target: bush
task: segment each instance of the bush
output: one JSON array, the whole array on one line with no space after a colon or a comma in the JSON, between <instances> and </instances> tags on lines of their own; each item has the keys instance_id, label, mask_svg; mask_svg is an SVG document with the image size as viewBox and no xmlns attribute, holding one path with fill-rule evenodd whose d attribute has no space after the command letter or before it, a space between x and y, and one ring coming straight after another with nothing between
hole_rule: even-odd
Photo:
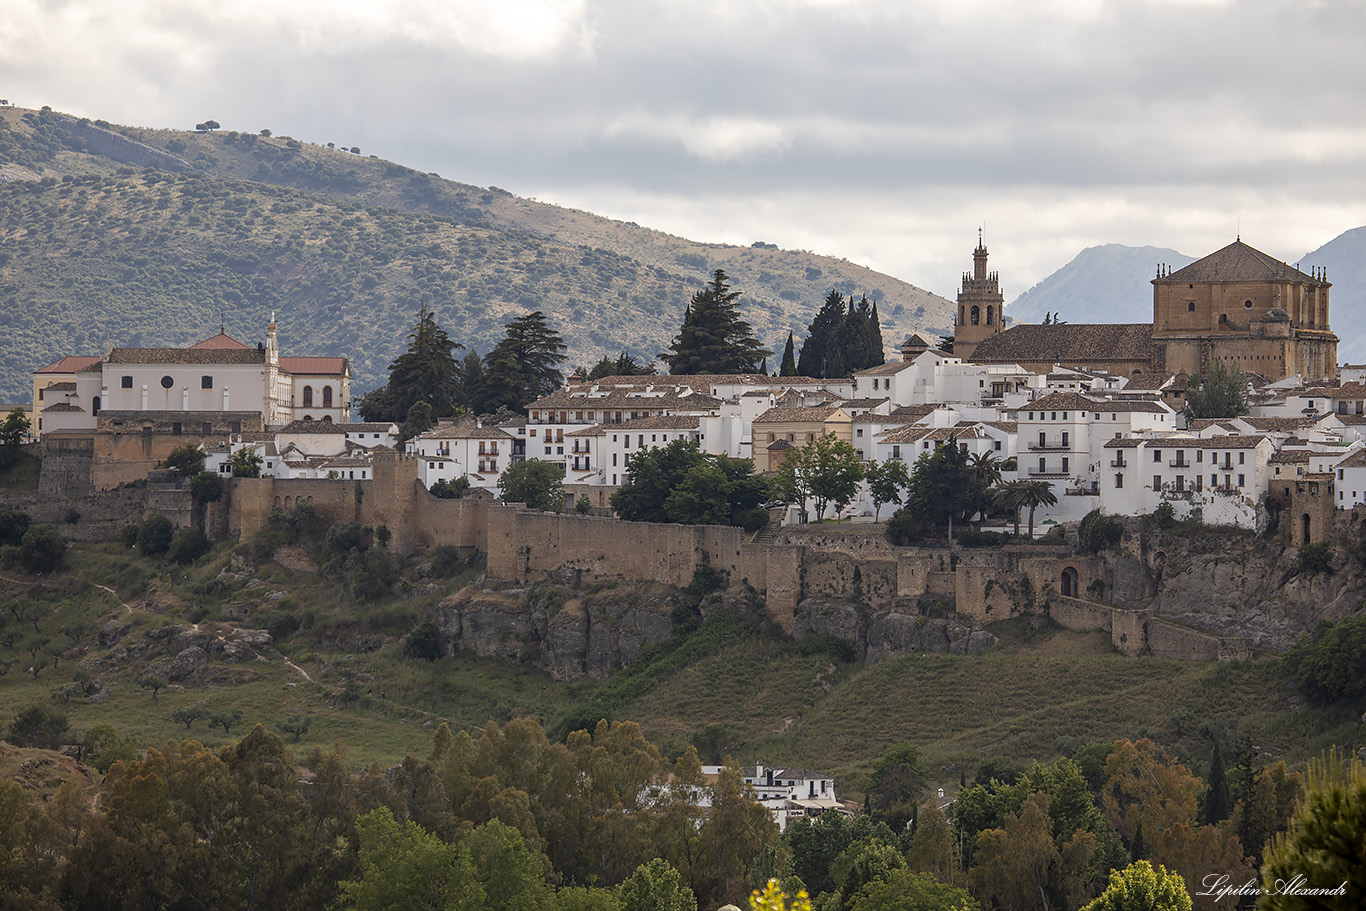
<instances>
[{"instance_id":1,"label":"bush","mask_svg":"<svg viewBox=\"0 0 1366 911\"><path fill-rule=\"evenodd\" d=\"M1096 553L1118 544L1122 538L1123 526L1117 518L1103 514L1097 509L1087 514L1080 523L1078 535L1080 549L1089 553Z\"/></svg>"},{"instance_id":2,"label":"bush","mask_svg":"<svg viewBox=\"0 0 1366 911\"><path fill-rule=\"evenodd\" d=\"M753 533L765 527L770 522L770 515L768 511L760 507L756 507L741 512L737 517L739 523L747 533Z\"/></svg>"},{"instance_id":3,"label":"bush","mask_svg":"<svg viewBox=\"0 0 1366 911\"><path fill-rule=\"evenodd\" d=\"M840 663L851 663L855 661L857 656L854 648L849 642L831 635L814 633L806 633L797 642L797 648L799 653L805 656L823 656Z\"/></svg>"},{"instance_id":4,"label":"bush","mask_svg":"<svg viewBox=\"0 0 1366 911\"><path fill-rule=\"evenodd\" d=\"M17 715L11 725L7 739L16 746L55 749L62 745L63 737L69 727L69 722L66 716L56 710L41 706L32 706Z\"/></svg>"},{"instance_id":5,"label":"bush","mask_svg":"<svg viewBox=\"0 0 1366 911\"><path fill-rule=\"evenodd\" d=\"M26 572L35 573L54 571L62 565L67 543L52 525L40 525L32 528L23 536L18 553L19 564Z\"/></svg>"},{"instance_id":6,"label":"bush","mask_svg":"<svg viewBox=\"0 0 1366 911\"><path fill-rule=\"evenodd\" d=\"M391 587L398 579L399 571L398 562L388 550L380 548L372 548L364 551L354 550L344 563L346 584L354 598L364 601L374 601L388 594Z\"/></svg>"},{"instance_id":7,"label":"bush","mask_svg":"<svg viewBox=\"0 0 1366 911\"><path fill-rule=\"evenodd\" d=\"M1296 569L1299 573L1308 575L1329 574L1333 572L1332 561L1333 551L1326 543L1318 542L1303 545L1298 550L1296 557Z\"/></svg>"},{"instance_id":8,"label":"bush","mask_svg":"<svg viewBox=\"0 0 1366 911\"><path fill-rule=\"evenodd\" d=\"M957 534L956 539L959 545L969 548L978 548L1000 546L1006 542L1006 536L998 532L982 531L970 528L966 528Z\"/></svg>"},{"instance_id":9,"label":"bush","mask_svg":"<svg viewBox=\"0 0 1366 911\"><path fill-rule=\"evenodd\" d=\"M1169 529L1175 525L1175 519L1174 510L1170 502L1164 500L1158 506L1152 515L1153 520L1155 521L1159 528L1164 530Z\"/></svg>"},{"instance_id":10,"label":"bush","mask_svg":"<svg viewBox=\"0 0 1366 911\"><path fill-rule=\"evenodd\" d=\"M438 498L460 499L470 490L470 480L463 476L449 481L442 479L433 483L429 489L431 494Z\"/></svg>"},{"instance_id":11,"label":"bush","mask_svg":"<svg viewBox=\"0 0 1366 911\"><path fill-rule=\"evenodd\" d=\"M172 450L161 464L161 467L178 470L183 478L202 473L205 460L205 453L195 446L187 444Z\"/></svg>"},{"instance_id":12,"label":"bush","mask_svg":"<svg viewBox=\"0 0 1366 911\"><path fill-rule=\"evenodd\" d=\"M68 508L63 515L63 520L65 523L73 525L79 523L82 514L75 508Z\"/></svg>"},{"instance_id":13,"label":"bush","mask_svg":"<svg viewBox=\"0 0 1366 911\"><path fill-rule=\"evenodd\" d=\"M117 540L125 547L131 548L136 547L140 529L140 525L136 523L132 523L122 527L118 534Z\"/></svg>"},{"instance_id":14,"label":"bush","mask_svg":"<svg viewBox=\"0 0 1366 911\"><path fill-rule=\"evenodd\" d=\"M0 511L0 546L7 545L19 546L31 523L30 517L26 513L5 509Z\"/></svg>"},{"instance_id":15,"label":"bush","mask_svg":"<svg viewBox=\"0 0 1366 911\"><path fill-rule=\"evenodd\" d=\"M218 501L221 497L224 485L222 479L218 474L208 471L201 471L191 479L189 489L194 502L201 504Z\"/></svg>"},{"instance_id":16,"label":"bush","mask_svg":"<svg viewBox=\"0 0 1366 911\"><path fill-rule=\"evenodd\" d=\"M1322 624L1311 634L1298 640L1286 656L1286 666L1298 685L1317 703L1330 703L1342 698L1366 695L1366 614L1357 614L1343 619L1334 625Z\"/></svg>"},{"instance_id":17,"label":"bush","mask_svg":"<svg viewBox=\"0 0 1366 911\"><path fill-rule=\"evenodd\" d=\"M174 526L167 517L159 514L152 514L145 519L139 528L136 541L139 549L144 556L152 556L166 553L170 547L175 534Z\"/></svg>"},{"instance_id":18,"label":"bush","mask_svg":"<svg viewBox=\"0 0 1366 911\"><path fill-rule=\"evenodd\" d=\"M439 578L448 578L457 574L467 564L456 547L446 545L441 545L434 548L431 552L430 559L432 575Z\"/></svg>"},{"instance_id":19,"label":"bush","mask_svg":"<svg viewBox=\"0 0 1366 911\"><path fill-rule=\"evenodd\" d=\"M327 529L325 537L325 547L331 555L344 556L354 551L362 551L368 548L370 535L368 529L355 522L349 522L335 525Z\"/></svg>"},{"instance_id":20,"label":"bush","mask_svg":"<svg viewBox=\"0 0 1366 911\"><path fill-rule=\"evenodd\" d=\"M915 516L905 506L895 512L887 522L886 535L889 542L896 546L907 546L915 544L923 540L929 532L929 528L926 522Z\"/></svg>"},{"instance_id":21,"label":"bush","mask_svg":"<svg viewBox=\"0 0 1366 911\"><path fill-rule=\"evenodd\" d=\"M202 532L194 528L187 528L177 532L168 549L168 557L175 563L184 565L192 563L209 551L210 544Z\"/></svg>"},{"instance_id":22,"label":"bush","mask_svg":"<svg viewBox=\"0 0 1366 911\"><path fill-rule=\"evenodd\" d=\"M441 656L439 637L438 631L434 624L427 622L420 625L409 634L405 640L403 648L403 655L408 658L434 661Z\"/></svg>"}]
</instances>

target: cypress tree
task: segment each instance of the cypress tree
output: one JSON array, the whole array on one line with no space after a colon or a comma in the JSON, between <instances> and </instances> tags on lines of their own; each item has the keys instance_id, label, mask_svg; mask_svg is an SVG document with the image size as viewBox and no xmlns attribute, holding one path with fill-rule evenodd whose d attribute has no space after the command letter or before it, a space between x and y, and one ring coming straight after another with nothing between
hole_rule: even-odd
<instances>
[{"instance_id":1,"label":"cypress tree","mask_svg":"<svg viewBox=\"0 0 1366 911\"><path fill-rule=\"evenodd\" d=\"M838 349L845 317L844 296L833 288L808 328L808 333L797 362L798 375L815 378L823 378L843 373L832 373L828 362L832 354Z\"/></svg>"},{"instance_id":2,"label":"cypress tree","mask_svg":"<svg viewBox=\"0 0 1366 911\"><path fill-rule=\"evenodd\" d=\"M1216 740L1214 746L1205 801L1205 821L1212 825L1228 818L1231 812L1231 799L1224 761L1220 747Z\"/></svg>"},{"instance_id":3,"label":"cypress tree","mask_svg":"<svg viewBox=\"0 0 1366 911\"><path fill-rule=\"evenodd\" d=\"M869 333L869 362L865 368L885 364L884 344L880 326L880 320L876 301L874 301L871 310Z\"/></svg>"},{"instance_id":4,"label":"cypress tree","mask_svg":"<svg viewBox=\"0 0 1366 911\"><path fill-rule=\"evenodd\" d=\"M789 332L782 358L779 375L785 377L798 375L798 370L794 350L794 340L793 333Z\"/></svg>"}]
</instances>

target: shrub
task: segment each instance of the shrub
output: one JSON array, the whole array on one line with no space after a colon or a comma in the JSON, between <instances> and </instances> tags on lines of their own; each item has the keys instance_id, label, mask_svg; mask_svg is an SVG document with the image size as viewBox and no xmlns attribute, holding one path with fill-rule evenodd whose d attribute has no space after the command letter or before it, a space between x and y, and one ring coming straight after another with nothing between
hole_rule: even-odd
<instances>
[{"instance_id":1,"label":"shrub","mask_svg":"<svg viewBox=\"0 0 1366 911\"><path fill-rule=\"evenodd\" d=\"M465 562L461 557L458 549L448 545L440 545L432 549L430 558L432 575L441 578L447 578L455 575L464 567Z\"/></svg>"},{"instance_id":2,"label":"shrub","mask_svg":"<svg viewBox=\"0 0 1366 911\"><path fill-rule=\"evenodd\" d=\"M19 713L11 724L7 739L14 745L50 749L55 749L61 745L64 735L70 726L66 716L57 710L41 706L33 706Z\"/></svg>"},{"instance_id":3,"label":"shrub","mask_svg":"<svg viewBox=\"0 0 1366 911\"><path fill-rule=\"evenodd\" d=\"M62 564L67 546L66 542L52 525L40 525L32 528L23 536L18 553L19 563L24 570L31 573L50 572L59 568Z\"/></svg>"},{"instance_id":4,"label":"shrub","mask_svg":"<svg viewBox=\"0 0 1366 911\"><path fill-rule=\"evenodd\" d=\"M175 534L174 526L167 517L159 514L153 514L145 518L138 531L137 545L142 554L146 556L152 556L166 553L170 547Z\"/></svg>"},{"instance_id":5,"label":"shrub","mask_svg":"<svg viewBox=\"0 0 1366 911\"><path fill-rule=\"evenodd\" d=\"M575 509L578 514L583 515L590 513L593 507L591 502L587 496L579 496L575 503Z\"/></svg>"},{"instance_id":6,"label":"shrub","mask_svg":"<svg viewBox=\"0 0 1366 911\"><path fill-rule=\"evenodd\" d=\"M431 494L438 498L460 499L470 490L470 480L463 476L449 481L444 479L434 482L429 489Z\"/></svg>"},{"instance_id":7,"label":"shrub","mask_svg":"<svg viewBox=\"0 0 1366 911\"><path fill-rule=\"evenodd\" d=\"M131 548L137 545L138 538L140 529L140 525L136 523L131 523L122 527L118 534L118 540L123 546Z\"/></svg>"},{"instance_id":8,"label":"shrub","mask_svg":"<svg viewBox=\"0 0 1366 911\"><path fill-rule=\"evenodd\" d=\"M205 458L205 453L195 446L187 444L172 450L161 464L161 467L178 470L183 478L200 473L203 469Z\"/></svg>"},{"instance_id":9,"label":"shrub","mask_svg":"<svg viewBox=\"0 0 1366 911\"><path fill-rule=\"evenodd\" d=\"M439 637L438 631L434 624L427 622L420 625L409 634L405 640L403 648L403 655L408 658L434 661L441 656Z\"/></svg>"},{"instance_id":10,"label":"shrub","mask_svg":"<svg viewBox=\"0 0 1366 911\"><path fill-rule=\"evenodd\" d=\"M1308 575L1329 574L1333 573L1332 562L1333 551L1327 544L1319 542L1302 545L1298 550L1296 557L1296 569L1299 573Z\"/></svg>"},{"instance_id":11,"label":"shrub","mask_svg":"<svg viewBox=\"0 0 1366 911\"><path fill-rule=\"evenodd\" d=\"M768 511L760 507L756 507L742 512L738 517L739 523L747 533L753 533L765 527L770 522L770 515Z\"/></svg>"},{"instance_id":12,"label":"shrub","mask_svg":"<svg viewBox=\"0 0 1366 911\"><path fill-rule=\"evenodd\" d=\"M970 528L966 528L957 534L956 539L959 545L970 548L978 548L998 546L1005 544L1006 536L998 532L982 531Z\"/></svg>"},{"instance_id":13,"label":"shrub","mask_svg":"<svg viewBox=\"0 0 1366 911\"><path fill-rule=\"evenodd\" d=\"M26 513L4 509L0 513L0 546L7 545L19 545L30 526L31 522L30 518Z\"/></svg>"},{"instance_id":14,"label":"shrub","mask_svg":"<svg viewBox=\"0 0 1366 911\"><path fill-rule=\"evenodd\" d=\"M1330 703L1344 697L1366 695L1366 614L1357 614L1343 619L1334 625L1322 624L1311 634L1298 640L1286 656L1286 666L1298 685L1317 703Z\"/></svg>"},{"instance_id":15,"label":"shrub","mask_svg":"<svg viewBox=\"0 0 1366 911\"><path fill-rule=\"evenodd\" d=\"M205 536L200 530L193 528L187 528L177 532L168 549L168 557L176 563L184 565L192 563L207 552L210 546Z\"/></svg>"},{"instance_id":16,"label":"shrub","mask_svg":"<svg viewBox=\"0 0 1366 911\"><path fill-rule=\"evenodd\" d=\"M887 522L886 535L889 542L896 546L907 546L920 542L927 536L929 528L926 522L912 514L905 506L895 512Z\"/></svg>"},{"instance_id":17,"label":"shrub","mask_svg":"<svg viewBox=\"0 0 1366 911\"><path fill-rule=\"evenodd\" d=\"M365 601L374 601L388 594L390 587L398 580L398 562L388 550L380 548L372 548L364 551L354 550L344 563L346 584L354 598Z\"/></svg>"},{"instance_id":18,"label":"shrub","mask_svg":"<svg viewBox=\"0 0 1366 911\"><path fill-rule=\"evenodd\" d=\"M1080 523L1078 535L1080 548L1087 553L1097 553L1119 543L1123 533L1123 526L1117 518L1103 514L1097 509L1087 514Z\"/></svg>"},{"instance_id":19,"label":"shrub","mask_svg":"<svg viewBox=\"0 0 1366 911\"><path fill-rule=\"evenodd\" d=\"M1164 530L1169 529L1175 525L1175 519L1174 510L1170 502L1164 500L1158 506L1152 515L1153 520L1155 521L1159 528Z\"/></svg>"},{"instance_id":20,"label":"shrub","mask_svg":"<svg viewBox=\"0 0 1366 911\"><path fill-rule=\"evenodd\" d=\"M201 471L191 479L189 489L193 500L197 503L203 504L217 501L221 498L223 489L223 480L218 474L208 471Z\"/></svg>"},{"instance_id":21,"label":"shrub","mask_svg":"<svg viewBox=\"0 0 1366 911\"><path fill-rule=\"evenodd\" d=\"M805 656L823 656L840 663L851 663L855 661L857 656L854 648L848 641L827 634L807 633L797 641L797 648L799 653Z\"/></svg>"},{"instance_id":22,"label":"shrub","mask_svg":"<svg viewBox=\"0 0 1366 911\"><path fill-rule=\"evenodd\" d=\"M370 534L368 529L355 522L348 522L335 525L327 529L325 537L325 545L328 552L334 555L346 555L354 551L363 551L368 547Z\"/></svg>"},{"instance_id":23,"label":"shrub","mask_svg":"<svg viewBox=\"0 0 1366 911\"><path fill-rule=\"evenodd\" d=\"M63 520L65 523L73 525L79 523L82 514L76 508L68 508L63 515Z\"/></svg>"}]
</instances>

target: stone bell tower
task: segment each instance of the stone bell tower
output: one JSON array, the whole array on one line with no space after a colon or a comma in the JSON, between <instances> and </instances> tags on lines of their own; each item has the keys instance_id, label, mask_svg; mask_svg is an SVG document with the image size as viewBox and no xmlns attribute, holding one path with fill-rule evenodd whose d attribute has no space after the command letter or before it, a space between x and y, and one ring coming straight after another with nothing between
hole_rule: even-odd
<instances>
[{"instance_id":1,"label":"stone bell tower","mask_svg":"<svg viewBox=\"0 0 1366 911\"><path fill-rule=\"evenodd\" d=\"M982 341L1004 330L1004 299L999 287L998 273L987 271L988 252L979 229L979 242L974 252L974 268L972 273L964 273L958 299L958 311L955 324L953 355L966 361L971 359L973 352Z\"/></svg>"}]
</instances>

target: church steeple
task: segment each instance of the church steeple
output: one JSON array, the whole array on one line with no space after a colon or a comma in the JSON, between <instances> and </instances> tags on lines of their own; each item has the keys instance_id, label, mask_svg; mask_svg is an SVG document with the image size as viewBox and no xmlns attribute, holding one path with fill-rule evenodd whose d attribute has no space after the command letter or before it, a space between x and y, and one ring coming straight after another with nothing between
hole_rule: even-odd
<instances>
[{"instance_id":1,"label":"church steeple","mask_svg":"<svg viewBox=\"0 0 1366 911\"><path fill-rule=\"evenodd\" d=\"M976 348L983 340L1001 332L1004 326L1004 299L999 287L998 274L987 270L988 252L984 242L982 230L979 226L979 240L973 254L974 268L972 273L964 273L958 299L959 304L954 337L954 355L968 361Z\"/></svg>"}]
</instances>

